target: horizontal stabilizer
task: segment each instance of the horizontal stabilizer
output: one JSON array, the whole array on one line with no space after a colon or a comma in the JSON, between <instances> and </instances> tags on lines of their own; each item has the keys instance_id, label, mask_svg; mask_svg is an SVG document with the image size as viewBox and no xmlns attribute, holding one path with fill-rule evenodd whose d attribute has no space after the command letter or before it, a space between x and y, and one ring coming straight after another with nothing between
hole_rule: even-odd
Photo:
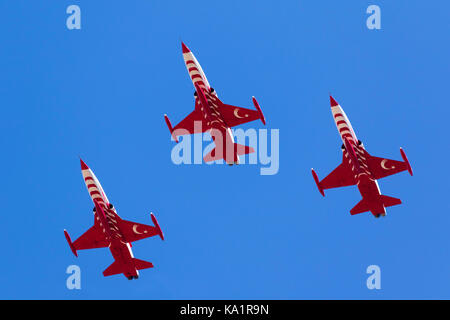
<instances>
[{"instance_id":1,"label":"horizontal stabilizer","mask_svg":"<svg viewBox=\"0 0 450 320\"><path fill-rule=\"evenodd\" d=\"M361 213L368 211L370 211L369 202L364 199L362 199L357 205L350 210L351 215L353 215Z\"/></svg>"},{"instance_id":2,"label":"horizontal stabilizer","mask_svg":"<svg viewBox=\"0 0 450 320\"><path fill-rule=\"evenodd\" d=\"M237 153L237 155L242 155L249 154L254 152L254 150L253 148L248 146L242 145L235 143L234 146Z\"/></svg>"},{"instance_id":3,"label":"horizontal stabilizer","mask_svg":"<svg viewBox=\"0 0 450 320\"><path fill-rule=\"evenodd\" d=\"M107 276L124 273L125 271L122 264L120 262L116 261L114 261L108 268L103 271L103 275L106 277Z\"/></svg>"},{"instance_id":4,"label":"horizontal stabilizer","mask_svg":"<svg viewBox=\"0 0 450 320\"><path fill-rule=\"evenodd\" d=\"M383 207L388 207L401 204L401 200L396 198L383 195L380 195L378 199L379 200L371 201L370 202L364 199L361 200L355 207L351 209L350 213L353 215L368 211L370 211L375 214L378 213L383 213L384 211Z\"/></svg>"},{"instance_id":5,"label":"horizontal stabilizer","mask_svg":"<svg viewBox=\"0 0 450 320\"><path fill-rule=\"evenodd\" d=\"M385 207L388 207L401 204L402 203L400 199L384 195L381 195L381 199Z\"/></svg>"},{"instance_id":6,"label":"horizontal stabilizer","mask_svg":"<svg viewBox=\"0 0 450 320\"><path fill-rule=\"evenodd\" d=\"M222 152L218 151L217 148L213 148L204 158L204 161L207 162L223 159L225 159L226 155L226 150ZM249 154L254 152L254 149L251 147L234 143L234 154L241 155ZM234 161L234 159L233 158L230 162Z\"/></svg>"},{"instance_id":7,"label":"horizontal stabilizer","mask_svg":"<svg viewBox=\"0 0 450 320\"><path fill-rule=\"evenodd\" d=\"M153 268L153 264L150 262L149 262L135 258L133 258L133 262L135 266L136 269L138 270L150 268Z\"/></svg>"},{"instance_id":8,"label":"horizontal stabilizer","mask_svg":"<svg viewBox=\"0 0 450 320\"><path fill-rule=\"evenodd\" d=\"M103 272L104 277L108 276L124 273L127 271L124 265L116 260ZM133 258L133 263L136 270L151 268L153 267L153 263L149 262L135 258Z\"/></svg>"}]
</instances>

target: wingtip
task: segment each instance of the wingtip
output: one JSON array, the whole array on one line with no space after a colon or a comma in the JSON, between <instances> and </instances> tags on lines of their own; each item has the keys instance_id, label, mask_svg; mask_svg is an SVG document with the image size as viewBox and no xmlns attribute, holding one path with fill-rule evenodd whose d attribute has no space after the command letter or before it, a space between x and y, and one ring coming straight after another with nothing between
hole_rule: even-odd
<instances>
[{"instance_id":1,"label":"wingtip","mask_svg":"<svg viewBox=\"0 0 450 320\"><path fill-rule=\"evenodd\" d=\"M324 191L321 185L320 184L319 178L318 178L317 174L313 168L311 168L311 172L314 180L316 184L319 191L323 197L325 196Z\"/></svg>"},{"instance_id":2,"label":"wingtip","mask_svg":"<svg viewBox=\"0 0 450 320\"><path fill-rule=\"evenodd\" d=\"M404 152L403 148L400 147L400 152L405 164L406 164L407 170L412 177L413 175L413 173L412 168L408 159L405 152Z\"/></svg>"},{"instance_id":3,"label":"wingtip","mask_svg":"<svg viewBox=\"0 0 450 320\"><path fill-rule=\"evenodd\" d=\"M159 236L164 242L164 233L162 231L160 226L159 225L158 221L153 213L154 212L150 212L150 216L153 222L153 223L158 231Z\"/></svg>"},{"instance_id":4,"label":"wingtip","mask_svg":"<svg viewBox=\"0 0 450 320\"><path fill-rule=\"evenodd\" d=\"M160 236L161 240L164 240L164 234L161 229L159 224L154 214L151 211L150 216L151 214L151 219L155 227L157 228L159 236Z\"/></svg>"},{"instance_id":5,"label":"wingtip","mask_svg":"<svg viewBox=\"0 0 450 320\"><path fill-rule=\"evenodd\" d=\"M329 98L330 96L330 103L331 107L334 107L339 105L334 98L330 95Z\"/></svg>"},{"instance_id":6,"label":"wingtip","mask_svg":"<svg viewBox=\"0 0 450 320\"><path fill-rule=\"evenodd\" d=\"M260 107L258 102L254 96L252 96L252 101L257 112L258 112L260 120L261 120L264 125L266 125L266 121L263 113Z\"/></svg>"},{"instance_id":7,"label":"wingtip","mask_svg":"<svg viewBox=\"0 0 450 320\"><path fill-rule=\"evenodd\" d=\"M66 239L73 254L77 257L78 257L77 251L74 245L73 244L69 234L68 233L66 229L64 229L64 234Z\"/></svg>"}]
</instances>

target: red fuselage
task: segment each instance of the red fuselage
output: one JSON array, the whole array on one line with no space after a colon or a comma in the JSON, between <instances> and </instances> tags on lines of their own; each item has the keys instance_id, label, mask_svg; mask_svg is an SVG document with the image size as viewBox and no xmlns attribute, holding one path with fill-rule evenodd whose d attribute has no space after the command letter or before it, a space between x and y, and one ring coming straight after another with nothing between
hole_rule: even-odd
<instances>
[{"instance_id":1,"label":"red fuselage","mask_svg":"<svg viewBox=\"0 0 450 320\"><path fill-rule=\"evenodd\" d=\"M139 277L139 272L135 267L133 261L133 255L130 244L124 240L124 236L120 231L118 224L120 218L116 213L114 208L110 208L110 205L101 204L96 201L95 217L101 226L105 237L110 244L109 249L115 261L121 264L124 272L123 273L127 278L132 277Z\"/></svg>"},{"instance_id":2,"label":"red fuselage","mask_svg":"<svg viewBox=\"0 0 450 320\"><path fill-rule=\"evenodd\" d=\"M337 104L333 98L331 109L336 126L343 142L343 147L345 158L349 161L355 181L363 199L366 203L370 210L375 216L383 215L387 214L380 199L381 193L377 182L370 171L363 144L358 140L349 120L340 105Z\"/></svg>"},{"instance_id":3,"label":"red fuselage","mask_svg":"<svg viewBox=\"0 0 450 320\"><path fill-rule=\"evenodd\" d=\"M209 132L216 146L215 148L216 152L223 154L226 162L238 164L239 162L239 158L235 149L235 142L234 137L230 128L226 123L220 111L219 106L222 103L214 92L204 90L197 86L196 87L197 91L196 104L196 108L199 108L207 125L207 132ZM200 95L204 94L203 97L199 96L198 91L201 91Z\"/></svg>"},{"instance_id":4,"label":"red fuselage","mask_svg":"<svg viewBox=\"0 0 450 320\"><path fill-rule=\"evenodd\" d=\"M377 180L374 179L370 171L364 151L364 147L362 143L353 144L353 142L345 138L344 147L345 158L349 161L359 191L363 199L371 209L369 210L375 215L385 215L386 213L384 206L379 200L381 195Z\"/></svg>"},{"instance_id":5,"label":"red fuselage","mask_svg":"<svg viewBox=\"0 0 450 320\"><path fill-rule=\"evenodd\" d=\"M115 260L122 265L123 269L126 270L123 274L127 277L137 277L138 273L132 261L133 255L130 244L125 239L119 228L119 222L121 218L118 215L114 207L110 203L100 183L92 170L85 165L82 165L82 173L91 198L95 205L95 212L94 212L96 223L99 223L102 231L108 243L110 243L109 248Z\"/></svg>"}]
</instances>

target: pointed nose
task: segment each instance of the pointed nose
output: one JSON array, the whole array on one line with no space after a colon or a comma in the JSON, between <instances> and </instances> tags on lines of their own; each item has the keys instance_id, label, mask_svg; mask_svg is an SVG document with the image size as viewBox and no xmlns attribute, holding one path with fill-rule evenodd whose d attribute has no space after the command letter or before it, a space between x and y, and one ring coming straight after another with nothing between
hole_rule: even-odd
<instances>
[{"instance_id":1,"label":"pointed nose","mask_svg":"<svg viewBox=\"0 0 450 320\"><path fill-rule=\"evenodd\" d=\"M330 95L330 103L331 107L334 107L339 105L334 98Z\"/></svg>"},{"instance_id":2,"label":"pointed nose","mask_svg":"<svg viewBox=\"0 0 450 320\"><path fill-rule=\"evenodd\" d=\"M88 170L89 168L84 162L81 158L80 161L82 171L83 170Z\"/></svg>"},{"instance_id":3,"label":"pointed nose","mask_svg":"<svg viewBox=\"0 0 450 320\"><path fill-rule=\"evenodd\" d=\"M182 43L182 50L183 54L186 53L187 53L191 52L187 46L182 42L181 45Z\"/></svg>"}]
</instances>

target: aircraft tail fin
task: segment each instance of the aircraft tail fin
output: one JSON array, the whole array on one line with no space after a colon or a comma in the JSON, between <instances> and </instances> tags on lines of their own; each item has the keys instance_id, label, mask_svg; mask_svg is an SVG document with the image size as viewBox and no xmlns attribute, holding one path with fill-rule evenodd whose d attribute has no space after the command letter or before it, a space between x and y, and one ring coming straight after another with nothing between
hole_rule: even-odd
<instances>
[{"instance_id":1,"label":"aircraft tail fin","mask_svg":"<svg viewBox=\"0 0 450 320\"><path fill-rule=\"evenodd\" d=\"M218 151L217 148L213 148L204 158L204 161L207 162L223 159L226 160L227 151L225 150L222 152ZM234 143L234 150L233 154L236 154L237 156L242 155L249 154L254 152L254 149L251 147L239 144L238 143ZM229 162L234 162L234 158L232 161L226 161Z\"/></svg>"}]
</instances>

